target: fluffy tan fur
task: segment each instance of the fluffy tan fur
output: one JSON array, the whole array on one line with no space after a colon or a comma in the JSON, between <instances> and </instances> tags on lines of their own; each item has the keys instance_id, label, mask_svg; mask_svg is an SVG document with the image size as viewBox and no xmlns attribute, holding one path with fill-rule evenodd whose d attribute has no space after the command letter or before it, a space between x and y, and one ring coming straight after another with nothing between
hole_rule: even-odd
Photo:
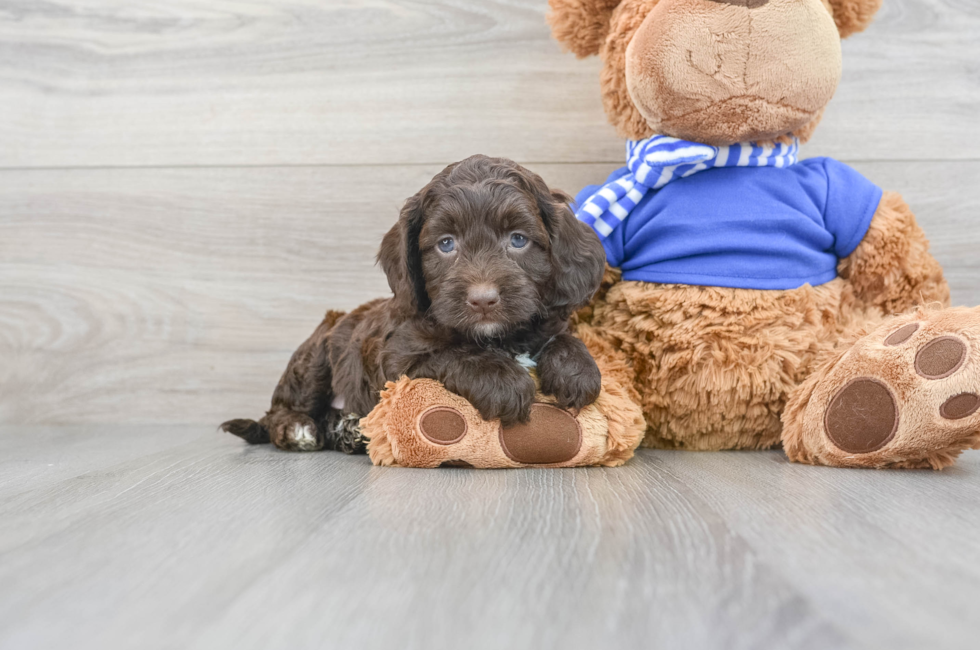
<instances>
[{"instance_id":1,"label":"fluffy tan fur","mask_svg":"<svg viewBox=\"0 0 980 650\"><path fill-rule=\"evenodd\" d=\"M548 16L548 21L557 39L569 50L576 54L579 58L597 54L610 29L610 15L621 0L549 0L552 10Z\"/></svg>"},{"instance_id":2,"label":"fluffy tan fur","mask_svg":"<svg viewBox=\"0 0 980 650\"><path fill-rule=\"evenodd\" d=\"M657 3L657 0L624 0L611 15L611 29L599 52L603 65L600 75L600 93L607 117L620 136L629 139L642 139L653 135L653 131L630 97L626 76L626 54L629 44L647 16Z\"/></svg>"},{"instance_id":3,"label":"fluffy tan fur","mask_svg":"<svg viewBox=\"0 0 980 650\"><path fill-rule=\"evenodd\" d=\"M886 192L868 231L859 247L838 265L839 276L847 280L856 304L874 308L885 314L902 314L914 306L935 303L945 307L950 305L949 289L940 264L930 253L928 241L909 207L898 193Z\"/></svg>"},{"instance_id":4,"label":"fluffy tan fur","mask_svg":"<svg viewBox=\"0 0 980 650\"><path fill-rule=\"evenodd\" d=\"M793 396L784 413L785 429L782 442L789 458L797 462L846 467L882 468L942 468L951 465L963 450L980 447L980 411L962 419L946 419L941 414L941 405L953 395L975 392L980 384L980 309L936 309L920 308L902 317L889 319L859 338L843 341L833 355L822 363ZM900 409L895 437L880 450L857 454L845 452L830 442L824 432L824 417L831 400L840 388L852 378L871 377L884 380L893 391ZM915 371L916 355L928 341L951 334L967 342L970 357L959 372L940 380L926 379ZM919 328L912 337L901 345L886 345L887 336L908 323L919 323Z\"/></svg>"},{"instance_id":5,"label":"fluffy tan fur","mask_svg":"<svg viewBox=\"0 0 980 650\"><path fill-rule=\"evenodd\" d=\"M882 4L882 0L823 0L825 4L829 4L842 39L864 30L870 25Z\"/></svg>"}]
</instances>

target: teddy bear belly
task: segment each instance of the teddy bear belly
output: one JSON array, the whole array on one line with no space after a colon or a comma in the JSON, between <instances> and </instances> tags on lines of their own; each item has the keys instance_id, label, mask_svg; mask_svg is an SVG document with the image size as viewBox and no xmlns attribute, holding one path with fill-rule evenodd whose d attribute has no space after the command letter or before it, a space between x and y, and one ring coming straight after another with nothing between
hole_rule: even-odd
<instances>
[{"instance_id":1,"label":"teddy bear belly","mask_svg":"<svg viewBox=\"0 0 980 650\"><path fill-rule=\"evenodd\" d=\"M623 281L615 284L595 307L592 326L626 355L635 374L635 384L648 425L644 446L706 450L773 447L779 443L781 431L780 415L791 392L811 373L822 356L829 353L849 332L881 318L880 314L867 314L842 307L842 296L849 295L845 281L838 278L824 285L781 291L771 291Z\"/></svg>"}]
</instances>

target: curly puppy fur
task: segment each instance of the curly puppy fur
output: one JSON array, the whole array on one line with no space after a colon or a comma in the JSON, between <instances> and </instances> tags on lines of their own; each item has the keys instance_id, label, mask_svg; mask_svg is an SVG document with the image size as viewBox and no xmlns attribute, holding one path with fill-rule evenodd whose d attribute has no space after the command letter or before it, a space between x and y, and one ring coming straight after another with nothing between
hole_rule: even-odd
<instances>
[{"instance_id":1,"label":"curly puppy fur","mask_svg":"<svg viewBox=\"0 0 980 650\"><path fill-rule=\"evenodd\" d=\"M350 418L367 415L377 404L384 385L401 377L435 379L470 402L485 420L499 419L506 425L528 420L537 386L515 357L525 354L537 359L541 389L565 408L579 409L595 401L600 392L600 372L584 343L569 333L569 317L591 299L603 279L604 249L591 229L573 217L566 195L549 190L541 178L509 160L475 156L446 168L405 204L398 222L384 237L378 257L394 296L367 303L343 317L332 311L292 357L274 393L270 410L260 421L232 420L221 427L253 443L269 442L288 450L336 449L363 452L363 440L351 438Z\"/></svg>"}]
</instances>

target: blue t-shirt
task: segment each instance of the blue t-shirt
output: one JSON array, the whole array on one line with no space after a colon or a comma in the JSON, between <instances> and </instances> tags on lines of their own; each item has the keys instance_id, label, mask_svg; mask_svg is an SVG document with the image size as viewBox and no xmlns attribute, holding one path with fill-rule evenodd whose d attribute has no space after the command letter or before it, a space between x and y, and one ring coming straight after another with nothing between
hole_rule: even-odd
<instances>
[{"instance_id":1,"label":"blue t-shirt","mask_svg":"<svg viewBox=\"0 0 980 650\"><path fill-rule=\"evenodd\" d=\"M793 289L808 284L816 286L837 278L837 261L850 255L863 239L880 202L883 191L846 164L827 158L811 158L786 168L766 167L734 167L710 169L672 182L658 191L649 191L629 215L603 242L610 266L621 268L624 280L757 289ZM578 204L589 198L599 187L590 185L575 197ZM628 173L625 167L611 174L608 183Z\"/></svg>"}]
</instances>

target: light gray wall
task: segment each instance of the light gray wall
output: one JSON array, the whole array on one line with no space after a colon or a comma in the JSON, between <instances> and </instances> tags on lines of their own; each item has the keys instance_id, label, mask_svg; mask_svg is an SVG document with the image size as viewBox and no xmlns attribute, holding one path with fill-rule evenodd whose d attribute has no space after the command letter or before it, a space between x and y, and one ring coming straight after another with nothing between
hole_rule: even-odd
<instances>
[{"instance_id":1,"label":"light gray wall","mask_svg":"<svg viewBox=\"0 0 980 650\"><path fill-rule=\"evenodd\" d=\"M563 54L547 32L544 0L309 0L133 2L129 0L0 0L0 423L217 423L228 417L260 415L287 358L327 308L348 308L388 290L372 259L381 235L395 220L399 205L443 165L476 152L513 157L570 192L622 165L622 143L606 123L598 96L598 62ZM980 304L980 127L980 5L972 0L888 0L871 30L846 41L844 81L806 155L831 155L853 164L880 185L903 192L918 214L954 287L954 303Z\"/></svg>"}]
</instances>

